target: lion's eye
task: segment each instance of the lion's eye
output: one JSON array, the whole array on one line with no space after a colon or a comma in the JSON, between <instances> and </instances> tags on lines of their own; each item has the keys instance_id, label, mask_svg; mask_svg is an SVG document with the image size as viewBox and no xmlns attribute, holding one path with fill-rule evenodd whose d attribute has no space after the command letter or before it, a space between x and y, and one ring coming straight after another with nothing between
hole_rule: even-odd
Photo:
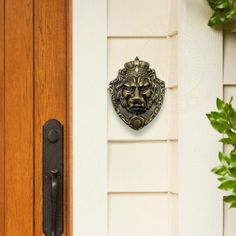
<instances>
[{"instance_id":1,"label":"lion's eye","mask_svg":"<svg viewBox=\"0 0 236 236\"><path fill-rule=\"evenodd\" d=\"M128 92L133 92L133 88L131 87L125 87L125 90Z\"/></svg>"},{"instance_id":2,"label":"lion's eye","mask_svg":"<svg viewBox=\"0 0 236 236\"><path fill-rule=\"evenodd\" d=\"M144 86L140 88L140 91L144 92L150 88L150 86Z\"/></svg>"}]
</instances>

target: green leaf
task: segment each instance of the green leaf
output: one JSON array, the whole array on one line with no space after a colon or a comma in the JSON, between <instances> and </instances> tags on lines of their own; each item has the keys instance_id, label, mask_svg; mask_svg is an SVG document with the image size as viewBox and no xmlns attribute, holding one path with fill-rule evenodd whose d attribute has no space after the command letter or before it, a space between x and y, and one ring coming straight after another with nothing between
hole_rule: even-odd
<instances>
[{"instance_id":1,"label":"green leaf","mask_svg":"<svg viewBox=\"0 0 236 236\"><path fill-rule=\"evenodd\" d=\"M217 187L222 190L226 190L226 191L231 189L236 188L236 180L227 180L225 181Z\"/></svg>"},{"instance_id":2,"label":"green leaf","mask_svg":"<svg viewBox=\"0 0 236 236\"><path fill-rule=\"evenodd\" d=\"M223 2L218 4L215 8L217 10L222 10L225 9L223 10L228 9L230 8L230 3L227 1L223 1Z\"/></svg>"},{"instance_id":3,"label":"green leaf","mask_svg":"<svg viewBox=\"0 0 236 236\"><path fill-rule=\"evenodd\" d=\"M226 131L226 129L224 125L223 125L219 122L215 121L211 121L211 124L213 128L217 130L217 131L221 133L225 133Z\"/></svg>"},{"instance_id":4,"label":"green leaf","mask_svg":"<svg viewBox=\"0 0 236 236\"><path fill-rule=\"evenodd\" d=\"M236 9L231 9L229 12L225 13L225 17L227 20L231 20L235 15L236 17Z\"/></svg>"},{"instance_id":5,"label":"green leaf","mask_svg":"<svg viewBox=\"0 0 236 236\"><path fill-rule=\"evenodd\" d=\"M226 156L223 152L219 152L218 156L219 160L223 166L224 166L228 168L229 164L230 164L230 160L229 157Z\"/></svg>"},{"instance_id":6,"label":"green leaf","mask_svg":"<svg viewBox=\"0 0 236 236\"><path fill-rule=\"evenodd\" d=\"M218 118L217 120L216 118L216 122L220 123L224 128L230 130L231 128L229 123L228 120L222 118Z\"/></svg>"},{"instance_id":7,"label":"green leaf","mask_svg":"<svg viewBox=\"0 0 236 236\"><path fill-rule=\"evenodd\" d=\"M227 129L226 133L229 137L230 138L233 140L236 140L236 133L232 132L234 131L228 130Z\"/></svg>"},{"instance_id":8,"label":"green leaf","mask_svg":"<svg viewBox=\"0 0 236 236\"><path fill-rule=\"evenodd\" d=\"M227 119L227 116L222 112L213 111L208 115L211 117L216 120L222 118L223 119Z\"/></svg>"},{"instance_id":9,"label":"green leaf","mask_svg":"<svg viewBox=\"0 0 236 236\"><path fill-rule=\"evenodd\" d=\"M215 174L220 176L224 176L227 172L227 170L225 166L216 166L218 167L214 167L211 171Z\"/></svg>"},{"instance_id":10,"label":"green leaf","mask_svg":"<svg viewBox=\"0 0 236 236\"><path fill-rule=\"evenodd\" d=\"M230 108L231 104L225 103L225 104L222 110L223 110L224 114L227 116L229 113L230 112Z\"/></svg>"},{"instance_id":11,"label":"green leaf","mask_svg":"<svg viewBox=\"0 0 236 236\"><path fill-rule=\"evenodd\" d=\"M236 163L235 162L231 162L229 165L228 174L229 172L230 174L229 169L234 168L236 168ZM229 175L234 176L232 174ZM235 175L234 178L236 178Z\"/></svg>"},{"instance_id":12,"label":"green leaf","mask_svg":"<svg viewBox=\"0 0 236 236\"><path fill-rule=\"evenodd\" d=\"M226 20L225 14L223 13L214 13L209 20L208 24L209 26L213 26L215 25L224 23Z\"/></svg>"},{"instance_id":13,"label":"green leaf","mask_svg":"<svg viewBox=\"0 0 236 236\"><path fill-rule=\"evenodd\" d=\"M232 192L234 193L232 194L236 194L236 188L233 188Z\"/></svg>"},{"instance_id":14,"label":"green leaf","mask_svg":"<svg viewBox=\"0 0 236 236\"><path fill-rule=\"evenodd\" d=\"M230 206L230 208L236 208L236 203L232 203Z\"/></svg>"},{"instance_id":15,"label":"green leaf","mask_svg":"<svg viewBox=\"0 0 236 236\"><path fill-rule=\"evenodd\" d=\"M236 195L231 195L227 196L223 196L225 197L223 198L225 202L230 203L236 203Z\"/></svg>"},{"instance_id":16,"label":"green leaf","mask_svg":"<svg viewBox=\"0 0 236 236\"><path fill-rule=\"evenodd\" d=\"M232 176L236 178L236 167L232 167L234 168L229 168L229 171L231 175Z\"/></svg>"},{"instance_id":17,"label":"green leaf","mask_svg":"<svg viewBox=\"0 0 236 236\"><path fill-rule=\"evenodd\" d=\"M224 101L219 98L217 98L216 103L218 110L221 110L225 104Z\"/></svg>"},{"instance_id":18,"label":"green leaf","mask_svg":"<svg viewBox=\"0 0 236 236\"><path fill-rule=\"evenodd\" d=\"M218 24L222 24L227 22L231 20L236 14L236 9L232 9L227 12L223 11L224 12L220 11L217 11L217 8L215 12L210 18L208 24L209 26L213 26Z\"/></svg>"},{"instance_id":19,"label":"green leaf","mask_svg":"<svg viewBox=\"0 0 236 236\"><path fill-rule=\"evenodd\" d=\"M227 9L231 7L231 5L228 0L208 0L208 2L210 6L213 10L218 10Z\"/></svg>"},{"instance_id":20,"label":"green leaf","mask_svg":"<svg viewBox=\"0 0 236 236\"><path fill-rule=\"evenodd\" d=\"M223 182L228 180L227 177L229 176L223 176L218 178L217 179L221 182Z\"/></svg>"},{"instance_id":21,"label":"green leaf","mask_svg":"<svg viewBox=\"0 0 236 236\"><path fill-rule=\"evenodd\" d=\"M218 0L208 0L208 3L213 10L215 10L215 8L217 4Z\"/></svg>"},{"instance_id":22,"label":"green leaf","mask_svg":"<svg viewBox=\"0 0 236 236\"><path fill-rule=\"evenodd\" d=\"M232 107L230 114L230 121L233 128L234 129L236 130L236 110L233 108Z\"/></svg>"},{"instance_id":23,"label":"green leaf","mask_svg":"<svg viewBox=\"0 0 236 236\"><path fill-rule=\"evenodd\" d=\"M230 153L230 160L235 163L236 163L236 151L234 150L233 149Z\"/></svg>"},{"instance_id":24,"label":"green leaf","mask_svg":"<svg viewBox=\"0 0 236 236\"><path fill-rule=\"evenodd\" d=\"M225 202L230 203L230 207L236 207L236 109L232 105L232 96L229 102L230 103L226 103L222 100L218 98L216 101L218 111L213 111L207 114L207 118L209 119L211 124L217 131L221 133L226 134L225 137L219 140L221 143L231 145L235 148L227 155L223 152L219 152L219 160L221 164L220 166L214 167L211 171L215 174L219 176L218 179L220 182L218 188L227 191L231 190L232 194L225 197ZM216 0L218 4L220 2ZM228 12L223 12L226 13Z\"/></svg>"},{"instance_id":25,"label":"green leaf","mask_svg":"<svg viewBox=\"0 0 236 236\"><path fill-rule=\"evenodd\" d=\"M221 142L224 144L236 144L236 139L234 142L232 139L228 138L223 138L218 141Z\"/></svg>"},{"instance_id":26,"label":"green leaf","mask_svg":"<svg viewBox=\"0 0 236 236\"><path fill-rule=\"evenodd\" d=\"M234 0L207 0L209 5L212 9L214 13L213 14L210 18L208 22L208 25L212 27L216 25L221 25L231 21L233 22L233 20L236 15L236 1ZM236 26L232 26L232 28L231 32L236 32Z\"/></svg>"},{"instance_id":27,"label":"green leaf","mask_svg":"<svg viewBox=\"0 0 236 236\"><path fill-rule=\"evenodd\" d=\"M210 122L215 121L215 118L209 113L205 115L207 116L207 117Z\"/></svg>"}]
</instances>

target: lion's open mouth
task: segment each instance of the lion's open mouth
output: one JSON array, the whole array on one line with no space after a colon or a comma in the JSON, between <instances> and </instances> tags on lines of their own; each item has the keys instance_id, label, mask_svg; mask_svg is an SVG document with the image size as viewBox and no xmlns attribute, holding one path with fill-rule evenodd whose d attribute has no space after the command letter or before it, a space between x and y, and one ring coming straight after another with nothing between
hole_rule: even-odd
<instances>
[{"instance_id":1,"label":"lion's open mouth","mask_svg":"<svg viewBox=\"0 0 236 236\"><path fill-rule=\"evenodd\" d=\"M141 104L135 104L131 106L131 109L135 111L140 111L144 110L145 107L143 103Z\"/></svg>"}]
</instances>

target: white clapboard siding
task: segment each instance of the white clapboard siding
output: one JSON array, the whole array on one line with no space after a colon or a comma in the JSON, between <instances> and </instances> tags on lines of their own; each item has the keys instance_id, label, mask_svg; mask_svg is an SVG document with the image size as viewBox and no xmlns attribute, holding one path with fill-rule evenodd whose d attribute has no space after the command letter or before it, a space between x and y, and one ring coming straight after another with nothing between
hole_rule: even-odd
<instances>
[{"instance_id":1,"label":"white clapboard siding","mask_svg":"<svg viewBox=\"0 0 236 236\"><path fill-rule=\"evenodd\" d=\"M232 103L235 108L236 106L236 82L235 85L231 85L229 86L225 85L224 88L224 101L229 102L232 96L233 98L233 99Z\"/></svg>"},{"instance_id":2,"label":"white clapboard siding","mask_svg":"<svg viewBox=\"0 0 236 236\"><path fill-rule=\"evenodd\" d=\"M236 85L236 68L235 64L236 46L236 34L233 34L229 32L225 32L224 35L224 84L227 85Z\"/></svg>"},{"instance_id":3,"label":"white clapboard siding","mask_svg":"<svg viewBox=\"0 0 236 236\"><path fill-rule=\"evenodd\" d=\"M168 5L169 1L159 0L148 0L144 1L140 0L128 0L124 1L116 0L109 0L108 5L108 36L130 36L134 37L141 36L166 36L168 31Z\"/></svg>"},{"instance_id":4,"label":"white clapboard siding","mask_svg":"<svg viewBox=\"0 0 236 236\"><path fill-rule=\"evenodd\" d=\"M175 140L178 139L178 89L176 88L172 89L170 89L169 92L168 117L168 134L167 139L171 140Z\"/></svg>"},{"instance_id":5,"label":"white clapboard siding","mask_svg":"<svg viewBox=\"0 0 236 236\"><path fill-rule=\"evenodd\" d=\"M168 149L171 148L166 141L161 141L159 142L128 142L110 143L109 146L109 192L168 192Z\"/></svg>"},{"instance_id":6,"label":"white clapboard siding","mask_svg":"<svg viewBox=\"0 0 236 236\"><path fill-rule=\"evenodd\" d=\"M178 169L178 141L167 141L168 143L168 191L174 193L178 193L178 184L179 180Z\"/></svg>"},{"instance_id":7,"label":"white clapboard siding","mask_svg":"<svg viewBox=\"0 0 236 236\"><path fill-rule=\"evenodd\" d=\"M86 0L74 0L73 12L74 18L73 55L73 82L74 162L74 235L89 236L116 236L145 235L178 236L178 231L178 106L177 49L178 45L177 22L177 1L173 0L129 0L125 1L115 0L102 1ZM114 111L108 91L109 82L116 77L119 69L123 68L125 62L132 60L137 57L150 63L150 67L156 70L158 77L166 82L166 97L161 111L149 126L140 131L134 131L124 124Z\"/></svg>"},{"instance_id":8,"label":"white clapboard siding","mask_svg":"<svg viewBox=\"0 0 236 236\"><path fill-rule=\"evenodd\" d=\"M235 222L236 216L236 209L234 209L236 208L230 209L228 204L225 204L224 209L224 236L235 236L236 232L236 226Z\"/></svg>"},{"instance_id":9,"label":"white clapboard siding","mask_svg":"<svg viewBox=\"0 0 236 236\"><path fill-rule=\"evenodd\" d=\"M158 235L165 236L176 236L176 234L171 234L172 226L177 222L174 222L172 216L176 215L176 200L171 194L163 193L138 193L134 194L128 193L122 193L118 194L109 194L109 229L108 227L109 236L131 236L129 235L141 236L145 235L154 236Z\"/></svg>"},{"instance_id":10,"label":"white clapboard siding","mask_svg":"<svg viewBox=\"0 0 236 236\"><path fill-rule=\"evenodd\" d=\"M124 63L135 59L136 56L138 56L140 60L146 61L150 63L150 68L155 69L158 77L166 82L168 81L168 62L169 58L168 45L168 41L164 38L112 38L108 40L108 84L112 80L116 78L118 73L118 70L124 68Z\"/></svg>"},{"instance_id":11,"label":"white clapboard siding","mask_svg":"<svg viewBox=\"0 0 236 236\"><path fill-rule=\"evenodd\" d=\"M169 54L168 72L167 70L168 76L168 78L166 83L168 88L172 88L177 87L178 83L178 74L177 70L178 66L177 56L178 46L178 35L175 34L174 36L168 37L168 43L170 56Z\"/></svg>"},{"instance_id":12,"label":"white clapboard siding","mask_svg":"<svg viewBox=\"0 0 236 236\"><path fill-rule=\"evenodd\" d=\"M170 200L170 221L169 219L170 225L170 236L177 236L179 235L178 230L179 232L179 204L178 195L176 194L169 194Z\"/></svg>"},{"instance_id":13,"label":"white clapboard siding","mask_svg":"<svg viewBox=\"0 0 236 236\"><path fill-rule=\"evenodd\" d=\"M111 192L171 192L178 193L178 177L176 165L178 167L177 146L177 141L167 141L139 142L110 142L109 145L108 175L109 179L108 184L108 191Z\"/></svg>"},{"instance_id":14,"label":"white clapboard siding","mask_svg":"<svg viewBox=\"0 0 236 236\"><path fill-rule=\"evenodd\" d=\"M132 60L137 56L141 59L149 62L151 68L155 69L159 78L165 81L167 89L164 103L159 115L146 127L138 132L131 129L118 117L114 110L108 95L108 138L109 142L108 155L108 190L109 194L108 215L108 236L145 235L178 236L178 140L178 93L177 52L178 43L177 26L177 1L173 0L166 1L162 0L135 1L131 0L124 2L116 0L108 0L108 77L107 84L116 77L119 69L123 68L125 62Z\"/></svg>"},{"instance_id":15,"label":"white clapboard siding","mask_svg":"<svg viewBox=\"0 0 236 236\"><path fill-rule=\"evenodd\" d=\"M169 20L168 35L173 35L177 33L178 29L177 30L178 26L178 0L170 0L169 3ZM181 12L180 13L181 15Z\"/></svg>"}]
</instances>

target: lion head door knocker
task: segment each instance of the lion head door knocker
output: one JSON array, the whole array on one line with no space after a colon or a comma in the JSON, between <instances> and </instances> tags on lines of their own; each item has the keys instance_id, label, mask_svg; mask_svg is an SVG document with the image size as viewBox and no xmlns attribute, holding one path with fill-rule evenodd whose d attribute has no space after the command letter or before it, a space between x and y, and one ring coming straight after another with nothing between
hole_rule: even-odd
<instances>
[{"instance_id":1,"label":"lion head door knocker","mask_svg":"<svg viewBox=\"0 0 236 236\"><path fill-rule=\"evenodd\" d=\"M113 105L116 112L123 121L129 126L133 129L139 130L148 124L153 120L160 110L163 103L165 92L165 83L156 77L156 73L154 69L149 68L149 63L140 60L136 57L134 61L126 62L123 69L119 70L118 75L116 79L110 82L110 92Z\"/></svg>"}]
</instances>

